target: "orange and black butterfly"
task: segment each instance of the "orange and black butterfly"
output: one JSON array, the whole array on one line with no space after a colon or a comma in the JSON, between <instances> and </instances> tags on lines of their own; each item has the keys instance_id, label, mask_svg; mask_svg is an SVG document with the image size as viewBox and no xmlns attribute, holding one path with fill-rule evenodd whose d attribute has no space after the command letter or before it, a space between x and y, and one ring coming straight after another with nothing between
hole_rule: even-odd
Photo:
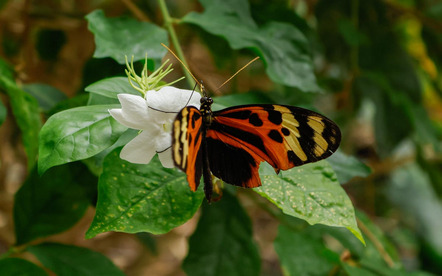
<instances>
[{"instance_id":1,"label":"orange and black butterfly","mask_svg":"<svg viewBox=\"0 0 442 276\"><path fill-rule=\"evenodd\" d=\"M236 106L217 111L211 111L213 100L204 93L200 109L190 106L183 108L178 114L173 124L172 145L173 158L175 165L186 173L188 182L192 191L196 191L203 175L205 197L210 203L213 191L212 180L212 174L226 183L247 188L252 188L262 186L258 171L260 162L265 161L272 165L277 173L281 170L285 170L308 163L315 162L328 157L337 150L341 139L340 129L333 121L315 112L305 109L291 106L270 104L260 104Z\"/></svg>"}]
</instances>

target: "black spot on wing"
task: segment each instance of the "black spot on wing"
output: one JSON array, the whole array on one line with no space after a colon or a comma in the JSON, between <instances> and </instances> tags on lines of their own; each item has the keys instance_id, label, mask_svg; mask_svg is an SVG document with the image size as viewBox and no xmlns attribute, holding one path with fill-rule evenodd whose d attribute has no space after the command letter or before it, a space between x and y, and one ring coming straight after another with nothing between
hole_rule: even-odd
<instances>
[{"instance_id":1,"label":"black spot on wing","mask_svg":"<svg viewBox=\"0 0 442 276\"><path fill-rule=\"evenodd\" d=\"M253 113L250 117L249 119L249 123L250 123L254 126L259 127L263 125L263 122L259 117L257 113Z\"/></svg>"},{"instance_id":2,"label":"black spot on wing","mask_svg":"<svg viewBox=\"0 0 442 276\"><path fill-rule=\"evenodd\" d=\"M240 148L234 147L216 139L208 138L206 140L208 152L209 164L211 172L217 177L229 184L244 187L244 184L252 178L252 168L258 166L258 165L251 155L246 151Z\"/></svg>"},{"instance_id":3,"label":"black spot on wing","mask_svg":"<svg viewBox=\"0 0 442 276\"><path fill-rule=\"evenodd\" d=\"M276 142L281 143L283 142L283 138L280 133L276 130L272 130L268 133L268 137L272 139L272 140Z\"/></svg>"},{"instance_id":4,"label":"black spot on wing","mask_svg":"<svg viewBox=\"0 0 442 276\"><path fill-rule=\"evenodd\" d=\"M266 110L268 113L268 120L274 124L276 125L280 125L282 122L282 113L278 111L272 110Z\"/></svg>"},{"instance_id":5,"label":"black spot on wing","mask_svg":"<svg viewBox=\"0 0 442 276\"><path fill-rule=\"evenodd\" d=\"M290 135L290 131L286 128L284 126L281 130L284 136L289 136Z\"/></svg>"}]
</instances>

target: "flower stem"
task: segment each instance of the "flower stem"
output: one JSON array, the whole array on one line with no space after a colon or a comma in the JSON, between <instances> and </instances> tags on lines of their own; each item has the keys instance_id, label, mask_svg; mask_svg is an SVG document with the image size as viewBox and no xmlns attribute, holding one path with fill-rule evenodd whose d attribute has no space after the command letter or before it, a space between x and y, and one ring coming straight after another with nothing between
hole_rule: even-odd
<instances>
[{"instance_id":1,"label":"flower stem","mask_svg":"<svg viewBox=\"0 0 442 276\"><path fill-rule=\"evenodd\" d=\"M193 79L191 75L187 70L185 67L186 66L188 67L187 63L180 45L175 31L172 24L174 20L171 18L166 5L165 0L158 0L159 6L164 19L164 24L166 28L169 33L172 44L176 50L176 54L179 58L184 63L183 70L186 76L186 79L190 88L194 86Z\"/></svg>"}]
</instances>

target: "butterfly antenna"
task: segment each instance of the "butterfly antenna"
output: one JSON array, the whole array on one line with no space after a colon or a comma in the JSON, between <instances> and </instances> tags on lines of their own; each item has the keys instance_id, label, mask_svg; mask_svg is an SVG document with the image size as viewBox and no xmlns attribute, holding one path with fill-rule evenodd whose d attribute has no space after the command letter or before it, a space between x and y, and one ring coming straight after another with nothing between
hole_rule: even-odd
<instances>
[{"instance_id":1,"label":"butterfly antenna","mask_svg":"<svg viewBox=\"0 0 442 276\"><path fill-rule=\"evenodd\" d=\"M252 60L250 61L245 65L229 78L214 91L218 91L220 89L232 79L239 73L247 67L252 63L260 58L258 57L260 56L256 57Z\"/></svg>"},{"instance_id":2,"label":"butterfly antenna","mask_svg":"<svg viewBox=\"0 0 442 276\"><path fill-rule=\"evenodd\" d=\"M195 83L195 85L189 98L185 106L184 107L188 106L190 102L195 91L196 86L200 83Z\"/></svg>"},{"instance_id":3,"label":"butterfly antenna","mask_svg":"<svg viewBox=\"0 0 442 276\"><path fill-rule=\"evenodd\" d=\"M201 84L195 77L191 72L184 62L167 46L165 44L161 43L161 45L167 49L182 65L187 71L199 86L203 86Z\"/></svg>"}]
</instances>

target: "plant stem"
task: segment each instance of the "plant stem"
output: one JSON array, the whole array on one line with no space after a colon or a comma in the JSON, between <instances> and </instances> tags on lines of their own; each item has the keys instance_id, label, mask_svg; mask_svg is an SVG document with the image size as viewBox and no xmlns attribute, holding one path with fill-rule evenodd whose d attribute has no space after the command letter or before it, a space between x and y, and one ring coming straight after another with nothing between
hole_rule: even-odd
<instances>
[{"instance_id":1,"label":"plant stem","mask_svg":"<svg viewBox=\"0 0 442 276\"><path fill-rule=\"evenodd\" d=\"M179 58L184 63L183 70L186 76L186 79L190 88L194 86L193 79L191 75L187 70L185 67L186 65L188 69L188 67L187 63L180 45L175 31L172 24L173 24L173 18L171 18L166 5L165 0L158 0L158 3L160 7L160 9L164 19L164 24L166 28L169 33L172 45L174 46L176 53L176 54Z\"/></svg>"}]
</instances>

